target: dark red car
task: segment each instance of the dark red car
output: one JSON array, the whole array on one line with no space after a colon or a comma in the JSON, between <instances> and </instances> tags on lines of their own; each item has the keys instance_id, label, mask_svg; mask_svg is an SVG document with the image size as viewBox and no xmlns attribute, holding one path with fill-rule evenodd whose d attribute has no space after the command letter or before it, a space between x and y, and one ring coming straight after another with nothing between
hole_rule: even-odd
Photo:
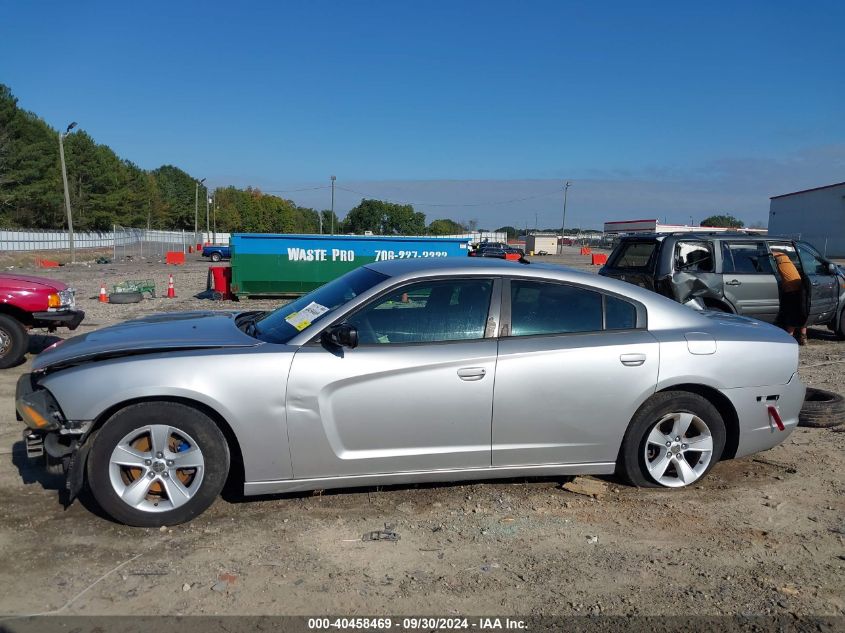
<instances>
[{"instance_id":1,"label":"dark red car","mask_svg":"<svg viewBox=\"0 0 845 633\"><path fill-rule=\"evenodd\" d=\"M84 318L84 312L75 309L75 290L61 282L39 277L6 273L0 273L0 369L9 367L18 363L25 354L28 346L28 330L32 328L45 328L51 332L60 327L66 327L74 331Z\"/></svg>"}]
</instances>

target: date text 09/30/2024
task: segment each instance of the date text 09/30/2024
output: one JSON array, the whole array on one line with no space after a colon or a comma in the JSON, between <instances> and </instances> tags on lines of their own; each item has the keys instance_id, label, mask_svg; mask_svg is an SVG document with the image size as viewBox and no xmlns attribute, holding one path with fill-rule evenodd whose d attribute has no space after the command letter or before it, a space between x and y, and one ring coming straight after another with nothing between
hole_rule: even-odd
<instances>
[{"instance_id":1,"label":"date text 09/30/2024","mask_svg":"<svg viewBox=\"0 0 845 633\"><path fill-rule=\"evenodd\" d=\"M469 618L461 617L405 617L401 618L381 617L349 617L324 618L309 618L307 624L308 630L396 630L401 631L428 630L526 630L526 624L524 620L518 618L480 617Z\"/></svg>"}]
</instances>

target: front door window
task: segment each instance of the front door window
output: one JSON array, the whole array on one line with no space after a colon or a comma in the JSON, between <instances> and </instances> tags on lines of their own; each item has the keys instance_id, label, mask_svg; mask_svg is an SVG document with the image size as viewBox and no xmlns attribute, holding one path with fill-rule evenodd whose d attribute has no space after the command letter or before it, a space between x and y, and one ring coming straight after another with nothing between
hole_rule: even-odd
<instances>
[{"instance_id":1,"label":"front door window","mask_svg":"<svg viewBox=\"0 0 845 633\"><path fill-rule=\"evenodd\" d=\"M360 345L377 345L442 342L479 339L483 338L492 294L493 279L458 279L421 282L401 287L378 299L347 319L347 323L357 327Z\"/></svg>"}]
</instances>

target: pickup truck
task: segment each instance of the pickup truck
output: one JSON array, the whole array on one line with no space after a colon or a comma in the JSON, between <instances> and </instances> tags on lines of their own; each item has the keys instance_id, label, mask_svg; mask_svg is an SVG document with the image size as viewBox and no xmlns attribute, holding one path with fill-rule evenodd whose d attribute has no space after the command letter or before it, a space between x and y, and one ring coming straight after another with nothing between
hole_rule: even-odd
<instances>
[{"instance_id":1,"label":"pickup truck","mask_svg":"<svg viewBox=\"0 0 845 633\"><path fill-rule=\"evenodd\" d=\"M84 312L75 309L75 290L61 282L39 277L5 273L0 273L0 369L11 367L19 362L24 356L28 347L28 330L32 328L45 328L51 332L60 327L66 327L71 330L76 329L84 318Z\"/></svg>"},{"instance_id":2,"label":"pickup truck","mask_svg":"<svg viewBox=\"0 0 845 633\"><path fill-rule=\"evenodd\" d=\"M224 259L230 259L231 255L230 247L226 245L205 245L202 250L202 256L212 259L210 261L218 262Z\"/></svg>"}]
</instances>

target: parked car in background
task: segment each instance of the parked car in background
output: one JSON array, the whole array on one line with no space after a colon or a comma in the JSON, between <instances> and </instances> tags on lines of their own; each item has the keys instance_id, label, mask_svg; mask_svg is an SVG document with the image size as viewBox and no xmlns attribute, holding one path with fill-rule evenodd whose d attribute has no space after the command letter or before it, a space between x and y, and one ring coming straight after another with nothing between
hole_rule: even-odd
<instances>
[{"instance_id":1,"label":"parked car in background","mask_svg":"<svg viewBox=\"0 0 845 633\"><path fill-rule=\"evenodd\" d=\"M808 299L808 325L825 325L841 338L845 338L845 271L821 255L810 244L786 238L735 233L675 233L663 234L632 235L621 238L599 274L623 280L659 293L682 303L694 300L704 308L743 315L769 322L776 322L780 307L779 278L771 251L780 250L787 254L801 273Z\"/></svg>"},{"instance_id":2,"label":"parked car in background","mask_svg":"<svg viewBox=\"0 0 845 633\"><path fill-rule=\"evenodd\" d=\"M480 243L477 248L470 252L470 256L495 258L521 261L524 257L524 250L500 242L492 243Z\"/></svg>"},{"instance_id":3,"label":"parked car in background","mask_svg":"<svg viewBox=\"0 0 845 633\"><path fill-rule=\"evenodd\" d=\"M508 248L508 244L504 242L497 242L485 241L469 245L471 246L468 252L468 256L484 256L482 252L489 251L495 252L498 251L503 251Z\"/></svg>"},{"instance_id":4,"label":"parked car in background","mask_svg":"<svg viewBox=\"0 0 845 633\"><path fill-rule=\"evenodd\" d=\"M202 250L202 256L211 259L211 261L216 262L231 258L231 251L229 245L205 245Z\"/></svg>"},{"instance_id":5,"label":"parked car in background","mask_svg":"<svg viewBox=\"0 0 845 633\"><path fill-rule=\"evenodd\" d=\"M75 291L64 283L40 277L6 273L0 273L0 369L16 365L24 356L28 347L28 330L32 328L45 328L51 332L60 327L66 327L71 330L75 330L84 318L84 312L75 309Z\"/></svg>"},{"instance_id":6,"label":"parked car in background","mask_svg":"<svg viewBox=\"0 0 845 633\"><path fill-rule=\"evenodd\" d=\"M805 391L798 377L798 345L782 330L755 320L688 309L664 297L620 281L554 266L519 266L489 258L387 260L361 266L275 311L181 313L150 316L76 337L40 355L18 383L15 408L24 421L28 455L42 451L67 470L67 488L74 496L85 482L104 511L119 521L138 526L160 526L190 520L210 506L229 477L249 495L344 487L510 477L616 473L635 485L676 488L694 484L720 460L747 455L778 445L796 426Z\"/></svg>"}]
</instances>

